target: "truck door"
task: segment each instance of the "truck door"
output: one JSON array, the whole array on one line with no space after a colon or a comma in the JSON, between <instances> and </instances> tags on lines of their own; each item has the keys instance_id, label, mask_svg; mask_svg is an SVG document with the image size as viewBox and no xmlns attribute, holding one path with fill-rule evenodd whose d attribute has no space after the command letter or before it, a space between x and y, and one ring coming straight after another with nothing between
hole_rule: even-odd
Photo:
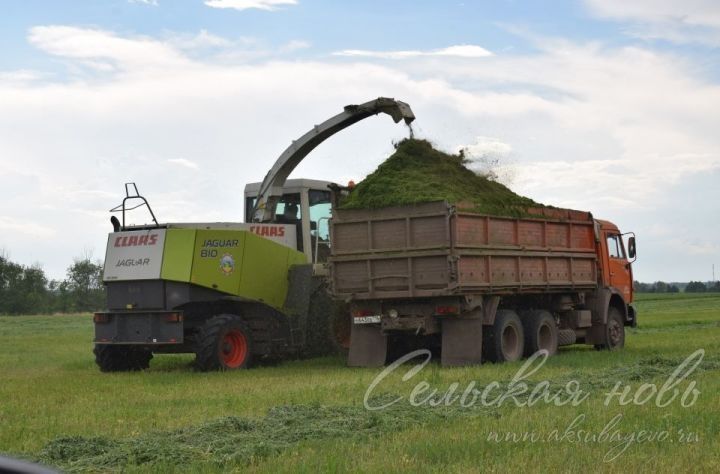
<instances>
[{"instance_id":1,"label":"truck door","mask_svg":"<svg viewBox=\"0 0 720 474\"><path fill-rule=\"evenodd\" d=\"M620 292L626 302L632 301L632 275L623 244L622 238L618 233L609 232L605 234L606 236L606 241L608 256L608 262L609 284Z\"/></svg>"}]
</instances>

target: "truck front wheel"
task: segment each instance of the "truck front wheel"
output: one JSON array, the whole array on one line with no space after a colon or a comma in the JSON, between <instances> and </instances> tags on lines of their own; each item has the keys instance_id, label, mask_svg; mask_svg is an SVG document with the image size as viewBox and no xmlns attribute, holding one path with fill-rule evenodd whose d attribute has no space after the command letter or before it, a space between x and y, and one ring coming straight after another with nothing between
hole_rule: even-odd
<instances>
[{"instance_id":1,"label":"truck front wheel","mask_svg":"<svg viewBox=\"0 0 720 474\"><path fill-rule=\"evenodd\" d=\"M201 328L197 337L195 350L196 356L195 365L200 371L223 370L231 370L249 367L252 359L252 334L246 323L238 316L227 314L221 314L211 318Z\"/></svg>"},{"instance_id":2,"label":"truck front wheel","mask_svg":"<svg viewBox=\"0 0 720 474\"><path fill-rule=\"evenodd\" d=\"M618 309L614 307L610 307L608 310L608 318L605 330L604 338L605 340L603 344L594 345L597 350L614 350L624 348L625 332L623 319Z\"/></svg>"},{"instance_id":3,"label":"truck front wheel","mask_svg":"<svg viewBox=\"0 0 720 474\"><path fill-rule=\"evenodd\" d=\"M94 350L96 363L102 372L140 371L149 368L149 363L153 356L151 351L141 347L122 345L96 344Z\"/></svg>"},{"instance_id":4,"label":"truck front wheel","mask_svg":"<svg viewBox=\"0 0 720 474\"><path fill-rule=\"evenodd\" d=\"M496 314L494 324L483 331L483 350L486 359L495 362L516 361L522 357L524 348L524 333L521 321L518 315L513 310L498 310Z\"/></svg>"}]
</instances>

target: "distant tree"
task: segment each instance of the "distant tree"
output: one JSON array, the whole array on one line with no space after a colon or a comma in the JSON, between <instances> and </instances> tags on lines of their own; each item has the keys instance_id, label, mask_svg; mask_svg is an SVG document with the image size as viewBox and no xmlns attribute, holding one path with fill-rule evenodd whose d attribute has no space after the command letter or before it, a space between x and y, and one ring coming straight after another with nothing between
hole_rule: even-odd
<instances>
[{"instance_id":1,"label":"distant tree","mask_svg":"<svg viewBox=\"0 0 720 474\"><path fill-rule=\"evenodd\" d=\"M636 292L644 293L646 292L650 292L652 289L651 285L637 281L633 281L633 287Z\"/></svg>"},{"instance_id":2,"label":"distant tree","mask_svg":"<svg viewBox=\"0 0 720 474\"><path fill-rule=\"evenodd\" d=\"M703 282L697 281L692 281L690 282L689 282L685 289L685 292L690 293L700 293L708 291L706 286Z\"/></svg>"},{"instance_id":3,"label":"distant tree","mask_svg":"<svg viewBox=\"0 0 720 474\"><path fill-rule=\"evenodd\" d=\"M10 261L4 254L0 256L0 313L5 314L17 314L18 310L22 303L22 295L19 290L23 271L22 266Z\"/></svg>"},{"instance_id":4,"label":"distant tree","mask_svg":"<svg viewBox=\"0 0 720 474\"><path fill-rule=\"evenodd\" d=\"M4 254L0 256L0 314L23 314L38 313L47 311L49 302L47 288L47 281L43 269L38 265L26 267L10 261Z\"/></svg>"},{"instance_id":5,"label":"distant tree","mask_svg":"<svg viewBox=\"0 0 720 474\"><path fill-rule=\"evenodd\" d=\"M65 311L90 311L102 309L105 305L105 293L102 281L102 273L103 267L101 262L93 262L87 257L79 259L75 259L74 263L67 269L67 278L57 286L58 295L64 303Z\"/></svg>"},{"instance_id":6,"label":"distant tree","mask_svg":"<svg viewBox=\"0 0 720 474\"><path fill-rule=\"evenodd\" d=\"M674 284L670 284L667 289L667 292L670 293L679 293L680 291L679 287L678 286Z\"/></svg>"},{"instance_id":7,"label":"distant tree","mask_svg":"<svg viewBox=\"0 0 720 474\"><path fill-rule=\"evenodd\" d=\"M40 266L37 264L30 267L24 267L21 281L19 287L19 293L23 295L22 313L44 313L48 311L49 307L49 302L47 286L47 279L44 272Z\"/></svg>"},{"instance_id":8,"label":"distant tree","mask_svg":"<svg viewBox=\"0 0 720 474\"><path fill-rule=\"evenodd\" d=\"M668 290L668 284L662 281L657 281L654 285L654 292L659 293L666 293Z\"/></svg>"},{"instance_id":9,"label":"distant tree","mask_svg":"<svg viewBox=\"0 0 720 474\"><path fill-rule=\"evenodd\" d=\"M720 281L716 281L711 285L707 288L708 293L709 292L720 292Z\"/></svg>"}]
</instances>

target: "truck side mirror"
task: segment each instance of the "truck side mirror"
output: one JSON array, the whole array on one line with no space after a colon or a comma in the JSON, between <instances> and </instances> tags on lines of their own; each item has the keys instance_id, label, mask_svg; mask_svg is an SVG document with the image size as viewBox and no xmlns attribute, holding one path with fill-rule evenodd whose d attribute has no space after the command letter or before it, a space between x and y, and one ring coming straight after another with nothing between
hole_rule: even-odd
<instances>
[{"instance_id":1,"label":"truck side mirror","mask_svg":"<svg viewBox=\"0 0 720 474\"><path fill-rule=\"evenodd\" d=\"M636 241L634 236L631 236L628 241L628 255L630 259L635 259L636 257Z\"/></svg>"}]
</instances>

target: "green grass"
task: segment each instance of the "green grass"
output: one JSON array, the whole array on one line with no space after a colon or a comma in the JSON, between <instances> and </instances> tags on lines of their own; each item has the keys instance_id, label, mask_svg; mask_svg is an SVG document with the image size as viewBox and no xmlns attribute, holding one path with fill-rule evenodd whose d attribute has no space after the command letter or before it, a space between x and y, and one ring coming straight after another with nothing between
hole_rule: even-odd
<instances>
[{"instance_id":1,"label":"green grass","mask_svg":"<svg viewBox=\"0 0 720 474\"><path fill-rule=\"evenodd\" d=\"M538 404L532 407L505 406L473 409L413 407L404 401L385 411L367 412L362 406L364 393L379 370L345 368L340 358L313 359L230 373L195 373L191 367L192 355L158 355L143 373L101 374L95 367L91 351L92 325L89 315L0 317L0 452L44 460L65 470L124 470L132 472L251 470L265 472L290 471L431 471L454 472L526 470L681 471L717 471L720 456L720 294L641 295L637 303L640 327L628 330L625 350L615 353L597 352L582 345L565 348L532 377L533 384L547 379L554 390L575 379L591 397L578 407ZM704 348L705 360L690 377L700 392L697 403L685 409L676 402L662 409L651 403L639 406L604 405L604 394L618 381L636 388L649 381L661 385L672 370L694 350ZM562 432L577 415L586 416L580 427L597 434L617 414L623 417L618 426L625 435L643 430L670 432L673 440L634 443L614 462L602 462L610 443L556 441L518 442L488 440L489 432L549 434L554 429ZM421 378L441 392L457 381L463 388L473 380L480 388L495 380L505 385L523 363L447 369L431 364L410 381L401 380L409 365L396 372L375 391L381 397L408 396ZM679 428L697 434L697 441L682 444L676 436Z\"/></svg>"}]
</instances>

